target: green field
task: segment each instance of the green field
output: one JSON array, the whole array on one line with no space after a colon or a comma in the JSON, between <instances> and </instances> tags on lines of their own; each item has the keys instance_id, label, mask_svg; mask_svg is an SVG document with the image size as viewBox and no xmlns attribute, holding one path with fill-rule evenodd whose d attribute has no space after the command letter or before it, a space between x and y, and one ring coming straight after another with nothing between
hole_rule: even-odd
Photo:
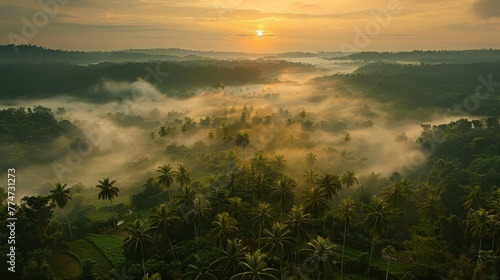
<instances>
[{"instance_id":1,"label":"green field","mask_svg":"<svg viewBox=\"0 0 500 280\"><path fill-rule=\"evenodd\" d=\"M67 243L69 247L69 251L79 257L81 261L88 259L93 259L96 263L93 268L93 272L98 275L107 275L113 268L112 264L108 260L99 249L90 242L89 241L80 239L81 240L75 240Z\"/></svg>"},{"instance_id":2,"label":"green field","mask_svg":"<svg viewBox=\"0 0 500 280\"><path fill-rule=\"evenodd\" d=\"M75 258L67 254L55 251L52 255L48 260L54 274L54 278L75 278L79 276L81 272L81 267L79 261Z\"/></svg>"},{"instance_id":3,"label":"green field","mask_svg":"<svg viewBox=\"0 0 500 280\"><path fill-rule=\"evenodd\" d=\"M121 247L123 243L123 239L119 237L112 235L106 235L90 234L85 238L94 245L107 259L114 267L119 267L125 263L125 259L123 255Z\"/></svg>"},{"instance_id":4,"label":"green field","mask_svg":"<svg viewBox=\"0 0 500 280\"><path fill-rule=\"evenodd\" d=\"M405 265L402 263L395 261L391 261L389 271L392 273L404 273L405 271ZM365 253L362 251L346 247L345 250L345 258L348 259L356 259L360 254ZM375 258L375 256L372 260L372 265L377 267L385 271L387 268L387 260L380 258Z\"/></svg>"}]
</instances>

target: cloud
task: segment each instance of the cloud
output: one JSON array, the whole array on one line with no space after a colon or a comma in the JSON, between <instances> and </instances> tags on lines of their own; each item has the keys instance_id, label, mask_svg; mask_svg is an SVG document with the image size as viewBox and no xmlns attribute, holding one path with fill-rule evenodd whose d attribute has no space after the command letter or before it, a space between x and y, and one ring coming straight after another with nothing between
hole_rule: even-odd
<instances>
[{"instance_id":1,"label":"cloud","mask_svg":"<svg viewBox=\"0 0 500 280\"><path fill-rule=\"evenodd\" d=\"M476 0L473 5L473 11L476 16L485 19L489 19L495 17L500 17L500 1L496 0Z\"/></svg>"},{"instance_id":2,"label":"cloud","mask_svg":"<svg viewBox=\"0 0 500 280\"><path fill-rule=\"evenodd\" d=\"M452 30L463 31L493 31L497 30L495 26L490 24L477 24L463 23L459 23L457 24L453 24L445 25L444 27Z\"/></svg>"}]
</instances>

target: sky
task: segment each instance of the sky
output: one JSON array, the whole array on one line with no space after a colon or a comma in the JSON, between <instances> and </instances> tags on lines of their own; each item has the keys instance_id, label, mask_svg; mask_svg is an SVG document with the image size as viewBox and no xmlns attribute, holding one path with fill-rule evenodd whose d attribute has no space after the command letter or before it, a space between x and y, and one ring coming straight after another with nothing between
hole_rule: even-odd
<instances>
[{"instance_id":1,"label":"sky","mask_svg":"<svg viewBox=\"0 0 500 280\"><path fill-rule=\"evenodd\" d=\"M259 53L268 53L302 51L310 52L327 51L380 51L460 49L500 48L500 0L321 0L317 1L297 0L140 0L38 0L29 1L2 0L0 4L0 44L33 44L55 49L78 50L115 50L145 48L179 48L196 50L231 51Z\"/></svg>"}]
</instances>

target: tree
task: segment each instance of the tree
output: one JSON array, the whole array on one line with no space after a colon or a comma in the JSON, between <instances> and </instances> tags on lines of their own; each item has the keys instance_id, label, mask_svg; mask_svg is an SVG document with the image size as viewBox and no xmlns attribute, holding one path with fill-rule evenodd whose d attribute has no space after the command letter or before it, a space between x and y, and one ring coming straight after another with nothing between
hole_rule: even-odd
<instances>
[{"instance_id":1,"label":"tree","mask_svg":"<svg viewBox=\"0 0 500 280\"><path fill-rule=\"evenodd\" d=\"M162 139L163 138L166 137L168 135L167 128L165 126L161 126L159 129L158 133Z\"/></svg>"},{"instance_id":2,"label":"tree","mask_svg":"<svg viewBox=\"0 0 500 280\"><path fill-rule=\"evenodd\" d=\"M227 279L235 275L239 271L238 268L239 264L245 259L245 254L247 253L248 247L243 245L242 241L239 239L233 239L231 240L227 240L227 244L224 250L217 248L216 249L223 255L210 265L217 266L223 266L222 273L223 279Z\"/></svg>"},{"instance_id":3,"label":"tree","mask_svg":"<svg viewBox=\"0 0 500 280\"><path fill-rule=\"evenodd\" d=\"M144 260L147 256L148 250L155 248L154 241L152 237L148 234L148 230L145 225L140 219L136 219L132 226L127 226L126 230L129 234L129 236L125 238L122 246L126 255L136 260L140 259L142 265L143 271L143 275L146 275Z\"/></svg>"},{"instance_id":4,"label":"tree","mask_svg":"<svg viewBox=\"0 0 500 280\"><path fill-rule=\"evenodd\" d=\"M352 221L357 217L356 210L356 205L353 199L352 198L348 198L340 201L337 211L337 217L339 220L344 222L344 226L343 243L341 261L341 280L343 276L344 255L345 251L346 236L347 234L347 228L351 221Z\"/></svg>"},{"instance_id":5,"label":"tree","mask_svg":"<svg viewBox=\"0 0 500 280\"><path fill-rule=\"evenodd\" d=\"M250 186L252 189L257 195L257 199L261 200L262 196L266 196L271 188L271 185L268 179L262 173L258 173L251 177L250 182Z\"/></svg>"},{"instance_id":6,"label":"tree","mask_svg":"<svg viewBox=\"0 0 500 280\"><path fill-rule=\"evenodd\" d=\"M65 210L65 206L67 205L68 201L72 199L70 194L71 190L71 188L66 188L67 184L67 183L62 184L58 181L52 188L50 191L51 195L49 195L51 202L56 204L59 208L63 210L63 211L68 228L70 236L70 240L74 239L73 238L71 227Z\"/></svg>"},{"instance_id":7,"label":"tree","mask_svg":"<svg viewBox=\"0 0 500 280\"><path fill-rule=\"evenodd\" d=\"M353 170L348 170L342 175L341 179L341 183L347 186L347 188L349 188L354 185L354 184L359 185L359 184L358 180L356 176L356 172Z\"/></svg>"},{"instance_id":8,"label":"tree","mask_svg":"<svg viewBox=\"0 0 500 280\"><path fill-rule=\"evenodd\" d=\"M405 207L406 203L410 200L411 195L411 191L408 184L404 183L404 179L403 181L394 183L394 184L385 187L382 191L382 196L388 204L392 207L396 209L402 210L406 217Z\"/></svg>"},{"instance_id":9,"label":"tree","mask_svg":"<svg viewBox=\"0 0 500 280\"><path fill-rule=\"evenodd\" d=\"M244 149L245 147L249 145L250 141L250 135L247 133L241 133L240 131L236 137L235 142L236 146L240 147Z\"/></svg>"},{"instance_id":10,"label":"tree","mask_svg":"<svg viewBox=\"0 0 500 280\"><path fill-rule=\"evenodd\" d=\"M329 239L318 236L316 238L307 243L307 248L302 250L308 254L308 256L305 261L305 263L313 266L318 267L317 272L317 280L321 279L321 274L323 274L323 278L329 279L333 279L333 263L334 259L338 258L336 251L335 245L331 243Z\"/></svg>"},{"instance_id":11,"label":"tree","mask_svg":"<svg viewBox=\"0 0 500 280\"><path fill-rule=\"evenodd\" d=\"M285 250L292 250L295 246L293 236L292 238L291 233L284 224L277 222L272 225L270 229L265 229L264 235L261 239L265 245L263 249L268 251L270 255L271 254L277 254L280 261L280 274L282 274L283 270L282 262L285 256Z\"/></svg>"},{"instance_id":12,"label":"tree","mask_svg":"<svg viewBox=\"0 0 500 280\"><path fill-rule=\"evenodd\" d=\"M187 185L182 188L182 192L176 203L179 205L181 212L186 213L187 213L188 209L193 206L197 193L195 189L190 185Z\"/></svg>"},{"instance_id":13,"label":"tree","mask_svg":"<svg viewBox=\"0 0 500 280\"><path fill-rule=\"evenodd\" d=\"M370 204L365 207L366 214L363 220L363 226L367 232L373 236L370 254L368 271L370 272L374 246L376 238L380 238L384 234L392 227L392 223L389 219L389 213L388 204L379 198L374 198Z\"/></svg>"},{"instance_id":14,"label":"tree","mask_svg":"<svg viewBox=\"0 0 500 280\"><path fill-rule=\"evenodd\" d=\"M274 203L279 202L281 206L281 213L293 204L295 196L295 189L297 185L295 181L288 176L284 176L284 177L277 181L274 186L273 186L269 195L269 199Z\"/></svg>"},{"instance_id":15,"label":"tree","mask_svg":"<svg viewBox=\"0 0 500 280\"><path fill-rule=\"evenodd\" d=\"M154 183L160 186L161 187L165 187L168 193L168 200L170 203L170 196L171 198L170 192L170 188L173 183L175 179L175 173L172 169L172 167L170 164L166 164L161 166L155 171L160 173L160 175L155 178Z\"/></svg>"},{"instance_id":16,"label":"tree","mask_svg":"<svg viewBox=\"0 0 500 280\"><path fill-rule=\"evenodd\" d=\"M182 187L184 187L190 184L191 182L191 180L189 172L186 166L181 164L179 164L177 168L177 171L174 172L175 176L175 181Z\"/></svg>"},{"instance_id":17,"label":"tree","mask_svg":"<svg viewBox=\"0 0 500 280\"><path fill-rule=\"evenodd\" d=\"M305 182L307 186L312 187L314 187L315 186L319 176L318 175L313 169L308 169L310 170L305 171L303 177Z\"/></svg>"},{"instance_id":18,"label":"tree","mask_svg":"<svg viewBox=\"0 0 500 280\"><path fill-rule=\"evenodd\" d=\"M338 175L326 173L325 173L317 179L317 184L316 186L321 189L324 189L328 199L332 199L334 195L335 195L340 191L342 186Z\"/></svg>"},{"instance_id":19,"label":"tree","mask_svg":"<svg viewBox=\"0 0 500 280\"><path fill-rule=\"evenodd\" d=\"M239 273L230 278L230 280L238 279L245 280L247 279L252 280L278 280L278 278L274 275L278 273L277 269L269 268L268 269L266 259L267 255L262 253L258 250L253 253L246 253L244 261L239 264L244 268L244 272Z\"/></svg>"},{"instance_id":20,"label":"tree","mask_svg":"<svg viewBox=\"0 0 500 280\"><path fill-rule=\"evenodd\" d=\"M310 214L313 217L319 217L324 215L325 211L329 209L328 200L328 196L325 190L314 186L311 190L303 194L302 198L304 199L303 203L305 212Z\"/></svg>"},{"instance_id":21,"label":"tree","mask_svg":"<svg viewBox=\"0 0 500 280\"><path fill-rule=\"evenodd\" d=\"M275 214L269 203L263 202L264 203L259 203L257 207L252 210L252 216L253 226L254 226L258 224L259 225L259 229L258 246L260 249L260 242L264 229L269 226L272 220L274 220L274 216Z\"/></svg>"},{"instance_id":22,"label":"tree","mask_svg":"<svg viewBox=\"0 0 500 280\"><path fill-rule=\"evenodd\" d=\"M475 226L471 227L470 231L473 237L475 237L479 239L479 251L481 251L482 247L482 241L483 237L487 235L489 232L489 228L492 223L493 225L494 219L493 221L493 216L489 215L488 211L482 208L478 210L472 210L472 222Z\"/></svg>"},{"instance_id":23,"label":"tree","mask_svg":"<svg viewBox=\"0 0 500 280\"><path fill-rule=\"evenodd\" d=\"M393 246L389 245L383 249L382 250L382 256L388 260L387 265L386 274L386 278L384 279L388 280L390 264L391 259L395 261L394 256L396 252Z\"/></svg>"},{"instance_id":24,"label":"tree","mask_svg":"<svg viewBox=\"0 0 500 280\"><path fill-rule=\"evenodd\" d=\"M216 236L216 247L221 245L223 250L226 250L227 240L235 237L239 230L237 226L237 220L230 216L228 212L224 212L216 215L216 219L212 223L213 228L211 232L215 232Z\"/></svg>"},{"instance_id":25,"label":"tree","mask_svg":"<svg viewBox=\"0 0 500 280\"><path fill-rule=\"evenodd\" d=\"M103 180L99 180L98 182L99 184L95 186L101 190L98 194L98 199L106 200L110 200L111 204L111 212L115 230L117 229L116 221L113 214L113 198L118 195L119 189L113 185L116 183L116 180L112 180L112 181L108 178L104 178Z\"/></svg>"},{"instance_id":26,"label":"tree","mask_svg":"<svg viewBox=\"0 0 500 280\"><path fill-rule=\"evenodd\" d=\"M281 172L283 172L287 166L287 161L283 155L279 154L277 156L276 154L275 161L273 163L274 167L280 171Z\"/></svg>"},{"instance_id":27,"label":"tree","mask_svg":"<svg viewBox=\"0 0 500 280\"><path fill-rule=\"evenodd\" d=\"M307 233L306 228L311 225L309 221L310 219L310 214L305 214L302 206L293 206L291 209L289 214L285 213L284 216L283 222L292 233L292 235L296 238L301 242L307 238Z\"/></svg>"},{"instance_id":28,"label":"tree","mask_svg":"<svg viewBox=\"0 0 500 280\"><path fill-rule=\"evenodd\" d=\"M241 222L245 219L245 215L247 212L248 207L248 203L243 203L241 198L239 197L233 197L226 199L228 200L228 204L226 204L226 209L227 209L230 216L234 218L238 221Z\"/></svg>"},{"instance_id":29,"label":"tree","mask_svg":"<svg viewBox=\"0 0 500 280\"><path fill-rule=\"evenodd\" d=\"M350 134L351 133L346 132L343 137L344 138L342 138L345 143L349 142L352 138Z\"/></svg>"},{"instance_id":30,"label":"tree","mask_svg":"<svg viewBox=\"0 0 500 280\"><path fill-rule=\"evenodd\" d=\"M239 187L243 184L243 181L237 169L233 169L232 171L228 173L223 176L223 180L226 188L228 188L231 192L231 196L235 196L235 189Z\"/></svg>"},{"instance_id":31,"label":"tree","mask_svg":"<svg viewBox=\"0 0 500 280\"><path fill-rule=\"evenodd\" d=\"M153 214L154 215L150 216L151 222L151 228L155 233L156 235L160 237L163 243L168 242L169 247L171 251L174 261L176 261L175 253L174 252L169 235L172 229L180 219L178 216L174 215L169 203L166 204L162 204L157 208L153 209Z\"/></svg>"},{"instance_id":32,"label":"tree","mask_svg":"<svg viewBox=\"0 0 500 280\"><path fill-rule=\"evenodd\" d=\"M312 152L308 152L306 156L306 163L309 168L312 168L317 162L317 158L316 154Z\"/></svg>"},{"instance_id":33,"label":"tree","mask_svg":"<svg viewBox=\"0 0 500 280\"><path fill-rule=\"evenodd\" d=\"M487 201L484 196L484 194L481 189L481 186L478 185L474 187L468 186L466 188L466 195L461 197L464 202L463 205L466 210L474 209L475 210L486 207L487 205Z\"/></svg>"},{"instance_id":34,"label":"tree","mask_svg":"<svg viewBox=\"0 0 500 280\"><path fill-rule=\"evenodd\" d=\"M194 226L194 230L195 238L197 241L201 230L201 222L208 217L212 210L210 206L210 204L208 200L202 196L197 196L194 200L190 210L187 214L188 218L189 216L193 222Z\"/></svg>"},{"instance_id":35,"label":"tree","mask_svg":"<svg viewBox=\"0 0 500 280\"><path fill-rule=\"evenodd\" d=\"M201 260L198 254L194 256L197 260L195 264L188 264L188 269L189 271L182 275L181 279L185 279L185 278L197 280L218 280L210 266L205 260Z\"/></svg>"},{"instance_id":36,"label":"tree","mask_svg":"<svg viewBox=\"0 0 500 280\"><path fill-rule=\"evenodd\" d=\"M431 222L436 221L445 216L443 212L445 208L444 204L441 200L439 196L433 194L429 194L423 201L418 204L417 215L420 219L425 219Z\"/></svg>"}]
</instances>

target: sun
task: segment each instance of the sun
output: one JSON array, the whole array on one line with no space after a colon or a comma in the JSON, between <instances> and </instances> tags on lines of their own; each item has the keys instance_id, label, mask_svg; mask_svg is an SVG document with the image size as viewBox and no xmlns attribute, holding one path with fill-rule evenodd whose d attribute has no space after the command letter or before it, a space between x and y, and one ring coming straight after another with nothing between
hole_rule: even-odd
<instances>
[{"instance_id":1,"label":"sun","mask_svg":"<svg viewBox=\"0 0 500 280\"><path fill-rule=\"evenodd\" d=\"M263 35L263 31L259 30L257 30L256 33L258 37L262 37Z\"/></svg>"}]
</instances>

